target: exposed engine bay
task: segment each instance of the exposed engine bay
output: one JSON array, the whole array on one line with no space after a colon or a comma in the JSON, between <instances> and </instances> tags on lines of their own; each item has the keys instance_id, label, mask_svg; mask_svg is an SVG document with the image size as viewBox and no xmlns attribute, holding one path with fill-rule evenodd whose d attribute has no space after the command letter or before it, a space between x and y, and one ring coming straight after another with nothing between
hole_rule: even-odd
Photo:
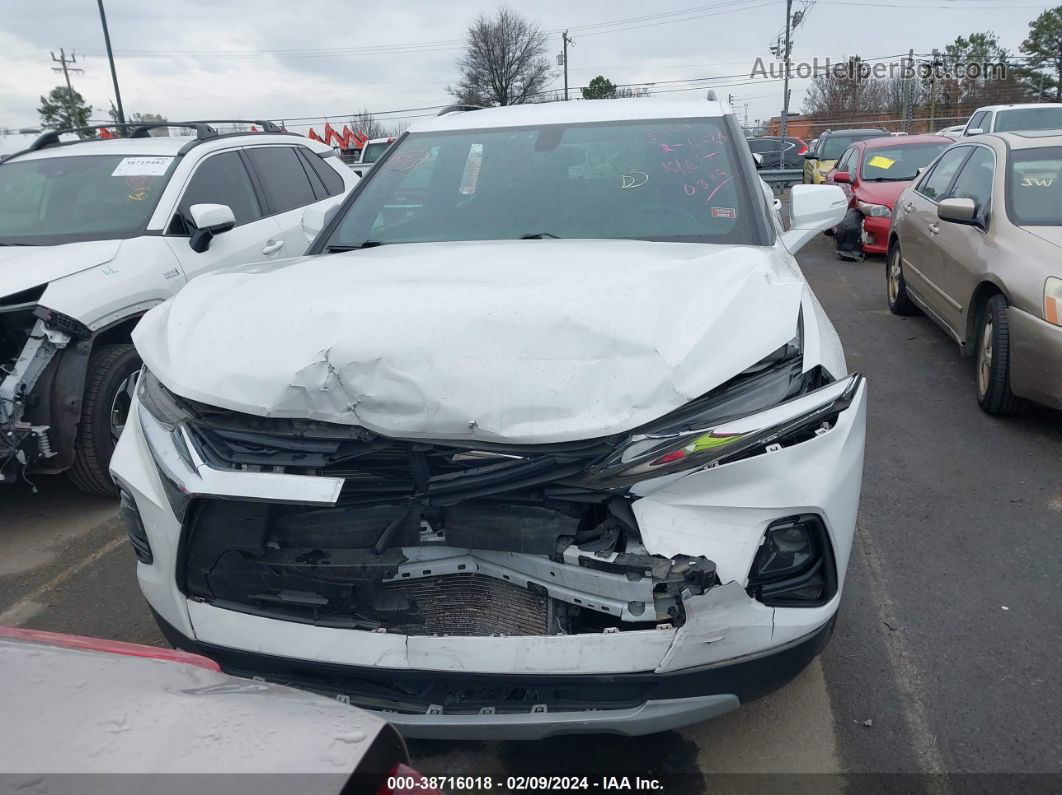
<instances>
[{"instance_id":1,"label":"exposed engine bay","mask_svg":"<svg viewBox=\"0 0 1062 795\"><path fill-rule=\"evenodd\" d=\"M47 411L36 411L39 402L35 392L38 382L49 370L49 365L71 341L88 338L88 330L77 321L40 306L36 303L43 291L43 286L0 298L0 483L13 481L25 476L28 466L37 458L51 458L54 454Z\"/></svg>"},{"instance_id":2,"label":"exposed engine bay","mask_svg":"<svg viewBox=\"0 0 1062 795\"><path fill-rule=\"evenodd\" d=\"M384 438L363 430L294 421L268 420L216 411L189 425L200 451L212 466L342 476L346 484L335 508L205 499L194 500L187 514L182 586L188 596L230 609L322 626L427 635L543 635L642 629L683 622L682 595L700 594L718 583L714 562L702 557L650 555L642 544L627 492L586 483L587 466L608 451L608 442L539 446L533 451L496 447L484 450ZM268 435L249 426L272 426ZM277 435L278 426L287 426L289 434Z\"/></svg>"}]
</instances>

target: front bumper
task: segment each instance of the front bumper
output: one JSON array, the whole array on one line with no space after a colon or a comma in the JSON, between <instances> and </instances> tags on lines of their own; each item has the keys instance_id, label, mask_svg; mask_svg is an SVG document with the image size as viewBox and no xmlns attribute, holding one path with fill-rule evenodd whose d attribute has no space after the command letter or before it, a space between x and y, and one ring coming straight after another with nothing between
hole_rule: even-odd
<instances>
[{"instance_id":1,"label":"front bumper","mask_svg":"<svg viewBox=\"0 0 1062 795\"><path fill-rule=\"evenodd\" d=\"M228 674L274 682L312 691L379 712L407 738L481 740L533 740L562 734L605 733L634 736L670 730L714 718L780 688L797 676L825 647L833 632L834 620L778 650L725 664L665 673L534 675L390 670L281 657L198 642L183 635L156 613L156 620L167 641L175 647L215 659ZM455 710L443 706L470 693L490 693L491 704ZM420 695L411 701L410 692Z\"/></svg>"},{"instance_id":2,"label":"front bumper","mask_svg":"<svg viewBox=\"0 0 1062 795\"><path fill-rule=\"evenodd\" d=\"M1016 394L1055 409L1062 409L1062 327L1056 326L1011 305L1008 310L1011 349L1011 389Z\"/></svg>"},{"instance_id":3,"label":"front bumper","mask_svg":"<svg viewBox=\"0 0 1062 795\"><path fill-rule=\"evenodd\" d=\"M380 681L402 682L407 705L387 717L410 736L519 737L598 731L638 734L663 730L712 717L786 683L825 645L839 603L853 538L861 482L867 391L862 383L831 429L806 441L710 469L682 473L638 484L633 508L646 549L659 556L703 555L715 562L721 584L685 600L686 621L682 626L558 635L473 636L413 635L314 625L254 614L186 596L178 585L184 531L159 470L190 465L160 444L153 457L139 413L135 410L112 460L112 473L136 505L153 563L138 565L139 585L172 643L211 655L232 673L263 677L333 693L365 708L395 709ZM767 525L781 517L812 512L823 519L836 562L837 594L825 604L807 607L769 607L747 595L744 585ZM184 471L186 497L209 496L329 505L339 491L332 478L261 472L217 471L195 460L193 471ZM505 692L493 689L476 701L423 693L438 683L511 682L517 683ZM452 709L456 702L476 705L474 715ZM516 690L528 695L515 706L506 694ZM584 694L596 688L603 692L588 701ZM684 688L664 687L667 682L686 682ZM373 705L371 693L388 697ZM555 695L534 700L543 689Z\"/></svg>"},{"instance_id":4,"label":"front bumper","mask_svg":"<svg viewBox=\"0 0 1062 795\"><path fill-rule=\"evenodd\" d=\"M889 232L892 217L865 216L863 223L863 234L862 241L864 254L883 255L887 253Z\"/></svg>"}]
</instances>

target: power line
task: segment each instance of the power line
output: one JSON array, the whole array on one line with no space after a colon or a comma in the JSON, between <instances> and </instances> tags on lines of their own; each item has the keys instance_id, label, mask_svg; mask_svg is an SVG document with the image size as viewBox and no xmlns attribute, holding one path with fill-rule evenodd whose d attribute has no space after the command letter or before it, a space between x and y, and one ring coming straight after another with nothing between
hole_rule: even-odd
<instances>
[{"instance_id":1,"label":"power line","mask_svg":"<svg viewBox=\"0 0 1062 795\"><path fill-rule=\"evenodd\" d=\"M125 57L207 57L228 59L293 58L339 57L359 55L398 54L462 49L466 43L464 38L416 42L404 42L356 47L307 48L263 50L178 50L136 49L122 50L117 54ZM750 10L779 2L781 0L769 0L750 6L746 0L725 0L718 3L667 12L569 27L569 31L590 31L601 27L606 29L581 35L590 36L680 22L744 10ZM561 34L562 29L544 31L548 34ZM681 16L695 11L692 16ZM99 54L88 49L88 54Z\"/></svg>"}]
</instances>

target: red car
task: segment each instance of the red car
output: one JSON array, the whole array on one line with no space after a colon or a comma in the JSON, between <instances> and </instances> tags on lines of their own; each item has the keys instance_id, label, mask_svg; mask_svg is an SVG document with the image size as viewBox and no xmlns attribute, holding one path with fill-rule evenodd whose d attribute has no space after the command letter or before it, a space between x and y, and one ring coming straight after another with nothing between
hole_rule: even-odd
<instances>
[{"instance_id":1,"label":"red car","mask_svg":"<svg viewBox=\"0 0 1062 795\"><path fill-rule=\"evenodd\" d=\"M862 261L864 254L886 254L893 207L902 192L922 168L932 162L943 149L955 142L951 138L935 135L916 135L873 138L854 142L844 153L826 179L826 183L839 185L849 198L849 213L835 231L838 255L843 259Z\"/></svg>"}]
</instances>

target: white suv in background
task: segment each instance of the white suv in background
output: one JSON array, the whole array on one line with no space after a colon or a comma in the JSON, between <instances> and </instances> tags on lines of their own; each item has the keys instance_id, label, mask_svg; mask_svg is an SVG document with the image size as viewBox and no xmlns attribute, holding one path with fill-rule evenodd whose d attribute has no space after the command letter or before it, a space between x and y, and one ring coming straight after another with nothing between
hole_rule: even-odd
<instances>
[{"instance_id":1,"label":"white suv in background","mask_svg":"<svg viewBox=\"0 0 1062 795\"><path fill-rule=\"evenodd\" d=\"M65 132L94 133L97 128L46 132L26 150L0 160L0 483L10 483L32 472L54 473L69 470L77 486L100 495L117 493L106 468L125 421L140 362L129 335L143 313L175 294L191 277L220 268L301 255L312 237L301 226L306 207L315 218L356 184L359 177L343 165L330 147L257 121L263 132L223 133L205 121L130 125L130 137L64 141ZM192 134L154 137L151 132L176 127Z\"/></svg>"},{"instance_id":2,"label":"white suv in background","mask_svg":"<svg viewBox=\"0 0 1062 795\"><path fill-rule=\"evenodd\" d=\"M962 132L962 136L969 136L987 133L1013 131L1046 130L1062 129L1062 103L1026 103L985 106L977 109L971 116Z\"/></svg>"}]
</instances>

